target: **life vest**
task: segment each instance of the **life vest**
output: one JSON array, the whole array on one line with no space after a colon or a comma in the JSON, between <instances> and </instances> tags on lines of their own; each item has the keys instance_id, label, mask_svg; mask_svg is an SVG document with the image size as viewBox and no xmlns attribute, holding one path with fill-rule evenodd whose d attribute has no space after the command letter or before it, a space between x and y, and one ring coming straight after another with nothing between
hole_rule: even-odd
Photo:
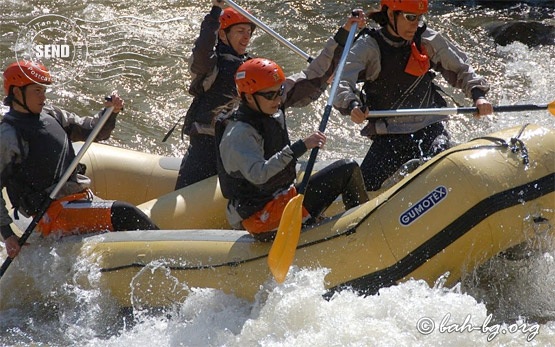
<instances>
[{"instance_id":1,"label":"life vest","mask_svg":"<svg viewBox=\"0 0 555 347\"><path fill-rule=\"evenodd\" d=\"M3 177L9 198L16 210L24 211L29 216L37 213L48 194L47 189L59 181L75 157L75 153L66 132L57 119L44 112L38 116L20 113L11 110L4 116L3 121L15 128L23 157L21 163L12 163L14 169ZM23 150L22 140L27 141L29 150L26 155ZM76 181L75 177L69 179Z\"/></svg>"},{"instance_id":2,"label":"life vest","mask_svg":"<svg viewBox=\"0 0 555 347\"><path fill-rule=\"evenodd\" d=\"M188 92L195 97L186 114L184 124L182 130L182 134L193 135L197 133L213 135L213 129L214 110L220 106L224 105L237 95L236 87L234 77L235 73L238 68L245 60L249 59L248 55L240 56L230 47L220 42L216 45L216 50L218 57L218 61L212 72L206 75L194 76ZM208 128L212 130L203 130L203 128Z\"/></svg>"},{"instance_id":3,"label":"life vest","mask_svg":"<svg viewBox=\"0 0 555 347\"><path fill-rule=\"evenodd\" d=\"M245 219L263 208L268 202L274 198L275 194L289 187L294 181L296 177L296 160L292 160L285 168L262 185L255 185L250 182L239 172L228 174L224 168L220 155L219 146L227 125L230 120L248 123L264 138L264 158L268 159L291 143L290 142L282 108L278 111L280 115L276 117L264 116L252 110L245 105L241 105L236 111L224 116L218 117L216 121L216 139L218 174L221 190L225 198L232 200L240 216Z\"/></svg>"},{"instance_id":4,"label":"life vest","mask_svg":"<svg viewBox=\"0 0 555 347\"><path fill-rule=\"evenodd\" d=\"M366 82L363 87L366 99L366 104L370 110L385 110L403 108L423 108L434 107L436 101L434 97L435 90L433 82L435 75L431 70L420 76L418 76L405 72L408 61L412 54L411 44L399 47L394 47L387 43L382 35L378 30L375 29L368 32L378 43L380 50L380 58L381 70L376 80ZM421 36L423 31L421 26L415 35L415 46L420 46Z\"/></svg>"},{"instance_id":5,"label":"life vest","mask_svg":"<svg viewBox=\"0 0 555 347\"><path fill-rule=\"evenodd\" d=\"M394 47L387 43L381 33L375 29L369 30L368 34L376 40L380 49L380 58L381 70L376 80L364 82L362 99L369 110L383 110L446 107L446 102L438 92L439 88L432 82L436 74L429 70L418 76L413 73L407 73L409 60L418 60L412 64L421 64L429 66L430 63L421 44L421 36L427 27L423 26L419 28L415 36L413 44L399 47ZM408 133L416 131L430 124L445 118L444 116L439 117L421 116L409 116L407 117L398 117L387 119L371 119L366 129L370 132L368 135L394 133Z\"/></svg>"}]
</instances>

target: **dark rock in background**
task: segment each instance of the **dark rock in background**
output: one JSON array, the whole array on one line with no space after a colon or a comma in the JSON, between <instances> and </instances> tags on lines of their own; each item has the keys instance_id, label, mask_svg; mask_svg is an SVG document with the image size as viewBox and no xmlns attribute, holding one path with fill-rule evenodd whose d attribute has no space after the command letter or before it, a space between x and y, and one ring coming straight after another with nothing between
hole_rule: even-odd
<instances>
[{"instance_id":1,"label":"dark rock in background","mask_svg":"<svg viewBox=\"0 0 555 347\"><path fill-rule=\"evenodd\" d=\"M542 45L555 45L555 27L538 22L532 21L512 21L507 23L493 23L486 25L485 29L497 44L505 46L515 41L521 42L531 47Z\"/></svg>"}]
</instances>

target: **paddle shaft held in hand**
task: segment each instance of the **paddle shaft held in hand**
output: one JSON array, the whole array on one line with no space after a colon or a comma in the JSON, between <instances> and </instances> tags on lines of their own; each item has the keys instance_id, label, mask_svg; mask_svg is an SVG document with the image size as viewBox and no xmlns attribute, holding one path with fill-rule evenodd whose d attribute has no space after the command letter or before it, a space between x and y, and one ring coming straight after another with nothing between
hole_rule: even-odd
<instances>
[{"instance_id":1,"label":"paddle shaft held in hand","mask_svg":"<svg viewBox=\"0 0 555 347\"><path fill-rule=\"evenodd\" d=\"M294 45L289 41L284 38L279 34L245 10L238 5L232 0L224 0L227 4L241 14L274 38L297 54L310 63L314 59L299 48Z\"/></svg>"},{"instance_id":2,"label":"paddle shaft held in hand","mask_svg":"<svg viewBox=\"0 0 555 347\"><path fill-rule=\"evenodd\" d=\"M302 216L304 193L308 185L308 181L315 163L319 147L314 147L311 152L310 157L305 170L304 176L298 191L298 195L288 202L283 212L277 232L268 256L268 265L275 279L278 283L282 283L285 279L291 265L293 263L302 225ZM332 109L332 105L341 77L344 66L357 29L357 24L353 22L337 68L330 93L321 122L319 126L319 131L324 132Z\"/></svg>"},{"instance_id":3,"label":"paddle shaft held in hand","mask_svg":"<svg viewBox=\"0 0 555 347\"><path fill-rule=\"evenodd\" d=\"M458 108L435 108L413 109L382 110L370 111L367 119L382 117L411 116L422 115L449 115L463 113L477 113L478 109L475 107L460 107ZM494 112L512 112L535 111L548 109L552 115L555 115L555 101L548 104L542 104L538 105L532 104L498 106L493 107Z\"/></svg>"},{"instance_id":4,"label":"paddle shaft held in hand","mask_svg":"<svg viewBox=\"0 0 555 347\"><path fill-rule=\"evenodd\" d=\"M83 145L52 191L42 204L38 212L34 217L19 240L19 245L23 246L49 207L51 203L56 197L59 192L78 166L79 162L82 158L109 118L113 110L113 106L106 108L104 112L91 132ZM8 257L4 262L0 268L0 280L11 263L13 259Z\"/></svg>"},{"instance_id":5,"label":"paddle shaft held in hand","mask_svg":"<svg viewBox=\"0 0 555 347\"><path fill-rule=\"evenodd\" d=\"M339 62L332 85L327 103L325 107L324 113L318 129L320 132L324 132L332 110L333 100L335 97L337 90L348 54L355 35L357 25L354 22L348 36L347 42ZM312 149L305 171L304 176L298 191L299 194L304 194L307 185L314 166L319 149L319 146Z\"/></svg>"}]
</instances>

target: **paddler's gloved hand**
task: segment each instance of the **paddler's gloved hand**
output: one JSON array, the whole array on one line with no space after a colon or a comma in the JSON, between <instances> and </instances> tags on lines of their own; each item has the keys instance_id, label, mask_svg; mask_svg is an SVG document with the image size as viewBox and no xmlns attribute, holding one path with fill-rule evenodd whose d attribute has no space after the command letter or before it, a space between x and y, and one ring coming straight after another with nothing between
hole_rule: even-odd
<instances>
[{"instance_id":1,"label":"paddler's gloved hand","mask_svg":"<svg viewBox=\"0 0 555 347\"><path fill-rule=\"evenodd\" d=\"M478 110L478 115L476 116L484 116L489 115L493 113L493 107L491 103L484 97L481 97L476 100L475 104Z\"/></svg>"},{"instance_id":2,"label":"paddler's gloved hand","mask_svg":"<svg viewBox=\"0 0 555 347\"><path fill-rule=\"evenodd\" d=\"M352 25L355 24L357 25L358 29L363 29L366 25L366 16L363 10L358 8L353 10L352 11L350 16L347 20L343 26L344 29L348 32L349 32Z\"/></svg>"},{"instance_id":3,"label":"paddler's gloved hand","mask_svg":"<svg viewBox=\"0 0 555 347\"><path fill-rule=\"evenodd\" d=\"M349 105L351 119L354 123L359 124L363 123L368 115L368 111L366 107L361 107L360 103L358 101L354 100L350 102L350 107Z\"/></svg>"},{"instance_id":4,"label":"paddler's gloved hand","mask_svg":"<svg viewBox=\"0 0 555 347\"><path fill-rule=\"evenodd\" d=\"M212 2L213 6L220 7L220 8L224 8L225 2L222 0L212 0Z\"/></svg>"},{"instance_id":5,"label":"paddler's gloved hand","mask_svg":"<svg viewBox=\"0 0 555 347\"><path fill-rule=\"evenodd\" d=\"M115 114L119 113L124 107L124 101L119 95L117 91L114 91L110 96L105 98L106 102L105 102L104 106L107 107L113 106L114 108L112 113Z\"/></svg>"},{"instance_id":6,"label":"paddler's gloved hand","mask_svg":"<svg viewBox=\"0 0 555 347\"><path fill-rule=\"evenodd\" d=\"M0 230L1 234L4 239L6 250L8 257L13 258L17 256L20 250L19 242L19 238L15 234L12 229L10 225L6 225L0 226Z\"/></svg>"}]
</instances>

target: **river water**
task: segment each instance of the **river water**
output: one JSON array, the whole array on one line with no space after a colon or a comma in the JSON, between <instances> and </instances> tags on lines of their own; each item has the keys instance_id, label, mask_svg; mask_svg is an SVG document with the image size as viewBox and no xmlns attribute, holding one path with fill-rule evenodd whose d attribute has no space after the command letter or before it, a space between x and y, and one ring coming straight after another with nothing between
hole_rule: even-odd
<instances>
[{"instance_id":1,"label":"river water","mask_svg":"<svg viewBox=\"0 0 555 347\"><path fill-rule=\"evenodd\" d=\"M283 286L262 288L258 301L251 303L211 289L199 289L168 313L135 310L133 318L121 315L115 306L100 293L80 289L67 280L68 273L49 273L49 265L32 262L19 264L18 269L28 269L37 283L52 291L50 302L14 306L0 312L0 346L48 345L111 346L145 345L170 346L458 346L496 345L509 346L555 346L555 253L548 244L523 260L495 259L468 275L455 288L443 288L441 278L434 287L414 280L383 290L377 296L361 297L349 292L340 293L331 302L323 299L325 269L294 269ZM117 89L125 99L126 108L109 143L115 146L170 156L181 156L188 142L179 137L179 127L165 144L161 141L168 130L186 111L192 99L187 93L189 78L187 62L203 16L210 7L210 1L174 0L133 2L57 0L3 0L0 4L0 62L3 67L15 59L15 52L30 28L44 29L37 25L37 18L61 19L60 27L74 30L73 40L83 43L87 53L58 68L66 78L49 91L48 97L55 104L81 114L88 114L101 107L102 97ZM550 103L555 97L552 86L555 79L555 45L530 47L518 42L505 46L496 45L484 28L493 23L519 19L534 19L549 25L555 25L553 2L537 7L519 5L512 8L493 8L464 6L469 1L454 5L434 2L428 17L429 25L453 40L469 55L478 73L487 77L492 87L488 97L496 105ZM247 0L238 3L309 55L314 56L358 2ZM501 129L526 123L536 123L555 129L555 118L546 111L498 114L480 119L464 115L453 115L447 124L455 140L460 142ZM320 160L363 156L370 144L358 134L360 128L334 111L327 126L328 144L319 155ZM261 30L257 30L250 49L253 55L273 58L289 73L298 72L307 65L304 60ZM317 128L327 97L327 93L310 106L289 111L289 125L292 139L297 139ZM470 100L438 78L453 105L470 106ZM32 37L56 37L61 33L49 27ZM83 264L65 264L74 277ZM49 260L63 246L52 242ZM430 335L422 332L428 322L436 328ZM0 260L6 257L4 249L0 245ZM489 330L479 328L491 320Z\"/></svg>"}]
</instances>

